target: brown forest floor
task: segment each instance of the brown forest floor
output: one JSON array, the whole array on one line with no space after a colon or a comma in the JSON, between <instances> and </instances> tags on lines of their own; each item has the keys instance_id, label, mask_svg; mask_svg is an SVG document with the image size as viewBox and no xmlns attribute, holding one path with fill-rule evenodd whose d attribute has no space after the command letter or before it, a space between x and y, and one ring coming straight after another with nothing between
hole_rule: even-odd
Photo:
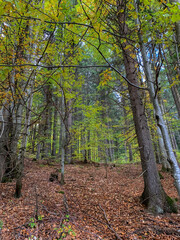
<instances>
[{"instance_id":1,"label":"brown forest floor","mask_svg":"<svg viewBox=\"0 0 180 240\"><path fill-rule=\"evenodd\" d=\"M143 189L143 180L141 174L141 168L140 164L128 164L117 167L108 167L108 178L105 178L106 174L105 167L101 166L98 167L91 164L65 165L66 177L66 185L60 186L58 181L50 182L49 179L50 174L57 167L33 162L29 159L26 159L24 179L23 182L23 196L19 199L13 198L15 182L0 184L0 227L3 221L2 231L0 229L0 239L4 240L19 239L53 240L58 239L84 239L82 240L99 239L110 240L121 239L125 240L132 239L136 240L141 239L180 239L180 214L169 214L157 216L148 213L146 209L140 204L139 198ZM173 180L170 174L163 173L164 178L162 182L167 193L173 198L178 198L173 184ZM38 222L35 218L36 210L39 217Z\"/></svg>"}]
</instances>

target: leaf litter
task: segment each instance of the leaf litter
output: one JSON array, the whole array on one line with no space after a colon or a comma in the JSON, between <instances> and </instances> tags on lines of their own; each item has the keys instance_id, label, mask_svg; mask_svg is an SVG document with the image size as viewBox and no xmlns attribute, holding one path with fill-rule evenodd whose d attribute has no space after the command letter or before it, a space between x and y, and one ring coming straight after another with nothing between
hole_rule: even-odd
<instances>
[{"instance_id":1,"label":"leaf litter","mask_svg":"<svg viewBox=\"0 0 180 240\"><path fill-rule=\"evenodd\" d=\"M143 182L140 164L126 164L114 167L111 165L105 168L103 164L96 165L92 164L74 164L65 166L65 185L61 186L57 180L52 182L49 181L49 176L58 166L47 166L44 161L38 162L34 162L30 159L26 159L23 183L22 196L19 200L14 198L15 181L8 183L1 183L0 206L0 239L5 240L18 239L47 240L66 239L93 240L97 239L110 240L122 239L124 240L155 239L175 240L180 239L180 213L155 216L149 213L140 202L139 198L143 190ZM176 199L178 198L170 173L161 173L165 178L161 180L165 190L170 197Z\"/></svg>"}]
</instances>

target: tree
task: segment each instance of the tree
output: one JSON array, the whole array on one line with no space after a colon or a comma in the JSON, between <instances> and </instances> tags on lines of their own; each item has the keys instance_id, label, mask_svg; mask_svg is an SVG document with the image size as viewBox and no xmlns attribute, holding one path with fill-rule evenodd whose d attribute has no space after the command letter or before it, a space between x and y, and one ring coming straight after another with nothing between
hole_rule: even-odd
<instances>
[{"instance_id":1,"label":"tree","mask_svg":"<svg viewBox=\"0 0 180 240\"><path fill-rule=\"evenodd\" d=\"M140 90L138 87L139 86L137 73L136 68L136 62L135 58L136 54L129 39L130 30L128 26L127 20L126 3L123 1L117 1L117 17L119 29L120 36L124 37L127 40L119 44L123 52L124 61L127 77L130 82L128 86L131 104L134 119L135 127L139 145L140 151L144 182L144 191L142 195L142 201L147 205L149 210L158 213L162 213L167 211L171 211L171 206L169 205L168 198L163 189L160 181L155 161L154 153L150 134L145 113Z\"/></svg>"}]
</instances>

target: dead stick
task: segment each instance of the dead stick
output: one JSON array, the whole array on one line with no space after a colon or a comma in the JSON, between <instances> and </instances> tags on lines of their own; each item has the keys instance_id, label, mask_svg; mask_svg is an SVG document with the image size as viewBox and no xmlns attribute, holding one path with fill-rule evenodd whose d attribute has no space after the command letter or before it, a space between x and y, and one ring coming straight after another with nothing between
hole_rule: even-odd
<instances>
[{"instance_id":1,"label":"dead stick","mask_svg":"<svg viewBox=\"0 0 180 240\"><path fill-rule=\"evenodd\" d=\"M65 193L63 198L65 209L65 213L69 215L69 209L66 196Z\"/></svg>"},{"instance_id":2,"label":"dead stick","mask_svg":"<svg viewBox=\"0 0 180 240\"><path fill-rule=\"evenodd\" d=\"M107 223L108 228L114 233L117 239L122 240L122 239L116 232L111 225L108 219L105 211L101 206L99 203L100 210L101 209L103 211L104 217Z\"/></svg>"},{"instance_id":3,"label":"dead stick","mask_svg":"<svg viewBox=\"0 0 180 240\"><path fill-rule=\"evenodd\" d=\"M35 185L35 196L36 200L35 211L35 219L38 220L38 213L39 215L38 211L39 213L38 204L38 198L37 189Z\"/></svg>"}]
</instances>

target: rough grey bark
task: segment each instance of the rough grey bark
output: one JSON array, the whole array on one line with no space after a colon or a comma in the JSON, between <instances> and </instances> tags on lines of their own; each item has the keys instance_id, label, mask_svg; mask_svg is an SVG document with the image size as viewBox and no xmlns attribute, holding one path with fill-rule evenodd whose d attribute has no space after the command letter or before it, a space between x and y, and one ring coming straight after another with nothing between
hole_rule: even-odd
<instances>
[{"instance_id":1,"label":"rough grey bark","mask_svg":"<svg viewBox=\"0 0 180 240\"><path fill-rule=\"evenodd\" d=\"M139 27L138 32L138 34L140 46L143 62L144 71L146 76L148 86L151 99L152 102L154 107L156 120L157 124L161 131L168 156L168 160L169 160L171 165L172 165L174 181L175 181L175 185L179 195L180 197L180 169L175 156L171 143L170 137L168 131L168 130L164 121L160 106L158 100L157 95L155 92L152 75L151 72L151 68L148 61L145 47L141 33ZM137 22L138 27L139 26L139 22Z\"/></svg>"},{"instance_id":2,"label":"rough grey bark","mask_svg":"<svg viewBox=\"0 0 180 240\"><path fill-rule=\"evenodd\" d=\"M171 211L170 207L167 200L167 196L164 191L161 184L158 173L156 165L152 143L151 137L148 125L144 107L141 95L141 91L136 87L128 83L128 88L135 126L140 152L143 175L144 181L144 191L142 195L142 202L146 204L149 210L158 213L162 213L167 211ZM132 58L132 54L135 55L134 49L127 46L130 44L128 39L128 41L121 43L121 48L123 52L123 56L127 78L129 82L138 86L138 80L136 64L136 59ZM125 1L119 0L117 3L117 13L119 28L119 34L123 37L128 37L129 31L126 21L126 15L124 11L126 8Z\"/></svg>"}]
</instances>

